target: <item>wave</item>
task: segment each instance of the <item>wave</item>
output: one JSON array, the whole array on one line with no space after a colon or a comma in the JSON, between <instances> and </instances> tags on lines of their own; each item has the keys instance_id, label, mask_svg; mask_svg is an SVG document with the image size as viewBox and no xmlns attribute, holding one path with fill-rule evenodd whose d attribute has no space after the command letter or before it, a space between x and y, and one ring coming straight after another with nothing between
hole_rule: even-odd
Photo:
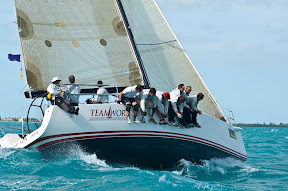
<instances>
[{"instance_id":1,"label":"wave","mask_svg":"<svg viewBox=\"0 0 288 191\"><path fill-rule=\"evenodd\" d=\"M278 132L280 130L276 129L273 129L269 132Z\"/></svg>"},{"instance_id":2,"label":"wave","mask_svg":"<svg viewBox=\"0 0 288 191\"><path fill-rule=\"evenodd\" d=\"M224 179L228 175L232 175L246 173L251 173L260 171L260 169L258 168L252 167L239 160L232 158L225 158L221 159L213 158L215 159L206 160L202 160L202 164L201 165L195 164L190 161L183 159L179 161L178 169L171 172L177 175L179 175L191 178L200 179L205 180L203 179L208 179L211 177L215 178L216 177L222 178L221 177L221 175Z\"/></svg>"},{"instance_id":3,"label":"wave","mask_svg":"<svg viewBox=\"0 0 288 191\"><path fill-rule=\"evenodd\" d=\"M15 153L15 150L13 150L5 148L0 148L0 158L5 159L10 156L14 153Z\"/></svg>"}]
</instances>

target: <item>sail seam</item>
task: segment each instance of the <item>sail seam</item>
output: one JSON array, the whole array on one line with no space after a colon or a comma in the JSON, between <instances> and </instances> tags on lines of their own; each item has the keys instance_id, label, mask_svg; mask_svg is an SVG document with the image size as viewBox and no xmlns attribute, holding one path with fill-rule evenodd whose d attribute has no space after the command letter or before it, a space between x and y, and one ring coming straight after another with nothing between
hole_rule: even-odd
<instances>
[{"instance_id":1,"label":"sail seam","mask_svg":"<svg viewBox=\"0 0 288 191\"><path fill-rule=\"evenodd\" d=\"M138 25L137 22L134 22L136 27L137 27L140 32L141 35L146 42L146 45L148 45L148 47L152 54L155 61L164 77L169 85L171 89L171 90L175 88L173 87L172 87L167 77L163 71L158 61L155 56L152 52L153 52L151 48L150 48L146 38L145 37L141 31L141 30ZM131 18L131 19L135 20L132 18Z\"/></svg>"},{"instance_id":2,"label":"sail seam","mask_svg":"<svg viewBox=\"0 0 288 191\"><path fill-rule=\"evenodd\" d=\"M177 41L178 40L173 40L169 41L160 43L156 43L146 44L135 44L138 45L156 45L165 44Z\"/></svg>"},{"instance_id":3,"label":"sail seam","mask_svg":"<svg viewBox=\"0 0 288 191\"><path fill-rule=\"evenodd\" d=\"M143 80L146 87L144 88L150 88L150 83L146 72L141 58L136 46L134 39L133 34L127 19L126 16L121 0L115 0L116 6L117 4L119 14L121 17L123 21L125 29L128 35L128 39L130 40L131 45L134 52L134 56L135 56L139 67L142 73Z\"/></svg>"},{"instance_id":4,"label":"sail seam","mask_svg":"<svg viewBox=\"0 0 288 191\"><path fill-rule=\"evenodd\" d=\"M220 107L217 101L214 97L210 90L200 75L198 71L191 60L190 59L186 51L184 50L182 45L179 40L178 40L180 48L181 47L184 51L185 56L186 54L186 58L188 58L188 60L194 69L200 80L204 86L207 90L210 95L213 99L213 102L215 106L216 107L218 112L220 113L221 117L224 117L225 119L225 114L224 116L223 112ZM156 1L155 3L156 7L159 11L163 18L166 22L168 27L169 27L172 32L173 36L177 39L178 39L174 32L171 27L164 15L157 3ZM215 103L214 101L215 99Z\"/></svg>"}]
</instances>

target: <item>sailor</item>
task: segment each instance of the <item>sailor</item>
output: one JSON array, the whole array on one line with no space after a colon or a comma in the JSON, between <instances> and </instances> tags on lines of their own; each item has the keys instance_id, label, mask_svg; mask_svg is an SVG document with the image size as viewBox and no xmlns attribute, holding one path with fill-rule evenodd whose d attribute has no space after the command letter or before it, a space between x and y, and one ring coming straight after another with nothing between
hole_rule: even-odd
<instances>
[{"instance_id":1,"label":"sailor","mask_svg":"<svg viewBox=\"0 0 288 191\"><path fill-rule=\"evenodd\" d=\"M125 113L127 117L127 122L130 123L131 123L130 118L130 111L131 107L133 107L134 113L134 122L136 123L140 123L140 122L137 118L138 111L139 107L139 105L135 100L135 96L140 93L142 92L143 88L141 85L134 85L136 86L132 86L125 88L121 93L120 91L118 103L122 102L126 107L126 111Z\"/></svg>"},{"instance_id":2,"label":"sailor","mask_svg":"<svg viewBox=\"0 0 288 191\"><path fill-rule=\"evenodd\" d=\"M188 103L191 105L192 109L192 125L199 128L201 127L197 122L197 114L202 114L202 111L198 109L198 105L199 101L200 101L204 98L204 94L202 93L198 93L198 95L188 96L187 99Z\"/></svg>"},{"instance_id":3,"label":"sailor","mask_svg":"<svg viewBox=\"0 0 288 191\"><path fill-rule=\"evenodd\" d=\"M147 89L143 90L140 97L140 105L142 117L142 122L145 123L145 119L144 116L146 116L148 112L148 114L150 118L149 122L157 124L153 117L154 112L156 107L157 102L156 97L156 89L154 88L149 89L151 90Z\"/></svg>"},{"instance_id":4,"label":"sailor","mask_svg":"<svg viewBox=\"0 0 288 191\"><path fill-rule=\"evenodd\" d=\"M177 100L178 101L172 102L170 100L168 112L169 125L177 126L180 125L181 127L185 127L181 124L183 124L183 106L185 101L185 97L184 96L180 96ZM178 125L175 121L175 117L177 117L179 122L179 124Z\"/></svg>"},{"instance_id":5,"label":"sailor","mask_svg":"<svg viewBox=\"0 0 288 191\"><path fill-rule=\"evenodd\" d=\"M79 86L80 85L75 85L75 77L74 75L70 75L69 77L70 85L67 86L68 93L69 91L68 97L70 100L73 106L78 106L79 102L79 98L80 94L79 96L81 90Z\"/></svg>"},{"instance_id":6,"label":"sailor","mask_svg":"<svg viewBox=\"0 0 288 191\"><path fill-rule=\"evenodd\" d=\"M109 102L109 98L108 91L103 87L103 83L100 79L97 83L97 84L99 88L97 91L97 96L96 94L95 98L91 98L91 102L94 103L107 103ZM102 94L104 95L101 95Z\"/></svg>"},{"instance_id":7,"label":"sailor","mask_svg":"<svg viewBox=\"0 0 288 191\"><path fill-rule=\"evenodd\" d=\"M157 91L156 94L156 102L157 102L156 106L156 110L159 116L160 120L160 125L161 123L165 124L169 123L163 118L166 118L168 116L168 112L169 104L170 94L167 92ZM162 120L161 118L162 116Z\"/></svg>"},{"instance_id":8,"label":"sailor","mask_svg":"<svg viewBox=\"0 0 288 191\"><path fill-rule=\"evenodd\" d=\"M183 95L184 88L185 88L184 84L179 84L178 87L170 92L170 96L168 114L168 119L170 124L176 126L177 126L177 122L176 124L174 117L177 116L181 125L183 122L183 118L182 113L183 115L183 109L185 98ZM182 97L181 98L181 99L178 98Z\"/></svg>"},{"instance_id":9,"label":"sailor","mask_svg":"<svg viewBox=\"0 0 288 191\"><path fill-rule=\"evenodd\" d=\"M53 103L58 106L64 110L69 113L78 115L79 108L75 109L71 102L67 97L68 92L66 88L61 87L60 83L61 81L62 80L58 77L54 77L51 81L53 83L49 85L47 89L48 93L52 95L52 103Z\"/></svg>"},{"instance_id":10,"label":"sailor","mask_svg":"<svg viewBox=\"0 0 288 191\"><path fill-rule=\"evenodd\" d=\"M55 77L51 80L52 84L49 85L47 89L49 97L51 97L51 100L55 101L53 100L55 100L55 96L58 96L59 97L61 92L65 91L65 87L64 89L60 84L61 80L59 77ZM51 95L51 96L49 95L50 93Z\"/></svg>"},{"instance_id":11,"label":"sailor","mask_svg":"<svg viewBox=\"0 0 288 191\"><path fill-rule=\"evenodd\" d=\"M193 127L191 118L192 108L191 104L187 101L187 97L188 97L192 90L191 86L187 86L184 92L183 93L184 98L185 96L185 100L183 107L183 121L182 119L183 124L181 125L184 125L186 127Z\"/></svg>"}]
</instances>

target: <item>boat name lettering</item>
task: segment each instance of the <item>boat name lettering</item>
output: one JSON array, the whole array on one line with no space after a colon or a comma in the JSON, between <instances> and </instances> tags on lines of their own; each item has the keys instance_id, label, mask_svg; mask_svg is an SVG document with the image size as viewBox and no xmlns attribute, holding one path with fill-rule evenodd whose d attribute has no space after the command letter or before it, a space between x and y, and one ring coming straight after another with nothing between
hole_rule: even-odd
<instances>
[{"instance_id":1,"label":"boat name lettering","mask_svg":"<svg viewBox=\"0 0 288 191\"><path fill-rule=\"evenodd\" d=\"M97 109L91 109L91 117L120 117L125 116L125 110L120 109L112 110L110 106L109 110Z\"/></svg>"}]
</instances>

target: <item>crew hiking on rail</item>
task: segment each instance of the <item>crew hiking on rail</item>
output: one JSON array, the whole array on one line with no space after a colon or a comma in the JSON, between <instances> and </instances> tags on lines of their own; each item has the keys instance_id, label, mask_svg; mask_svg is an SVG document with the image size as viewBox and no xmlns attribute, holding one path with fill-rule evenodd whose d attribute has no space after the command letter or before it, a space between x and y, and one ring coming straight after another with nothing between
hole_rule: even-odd
<instances>
[{"instance_id":1,"label":"crew hiking on rail","mask_svg":"<svg viewBox=\"0 0 288 191\"><path fill-rule=\"evenodd\" d=\"M185 88L184 84L179 84L177 88L171 91L170 93L166 92L158 91L154 88L149 89L145 89L140 85L131 86L124 89L119 95L118 103L122 102L126 108L125 114L127 118L127 122L131 124L130 111L133 107L133 122L138 123L146 123L144 116L149 115L149 122L157 124L154 118L154 113L156 112L159 118L159 124L168 124L172 126L179 126L183 128L197 127L201 127L197 121L197 114L202 114L202 111L198 109L198 104L204 97L204 93L199 93L196 95L190 95L192 88L190 85ZM51 80L52 84L49 85L47 89L48 93L48 97L53 105L57 105L64 110L69 113L78 115L79 108L77 107L79 102L80 87L75 84L75 76L69 76L70 85L63 87L60 84L61 80L59 77L55 77ZM103 83L100 79L97 84L99 88L96 97L85 100L89 104L94 104L109 103L109 98L108 91L103 87ZM139 107L140 109L142 118L140 120L137 118ZM168 116L168 122L164 119Z\"/></svg>"}]
</instances>

